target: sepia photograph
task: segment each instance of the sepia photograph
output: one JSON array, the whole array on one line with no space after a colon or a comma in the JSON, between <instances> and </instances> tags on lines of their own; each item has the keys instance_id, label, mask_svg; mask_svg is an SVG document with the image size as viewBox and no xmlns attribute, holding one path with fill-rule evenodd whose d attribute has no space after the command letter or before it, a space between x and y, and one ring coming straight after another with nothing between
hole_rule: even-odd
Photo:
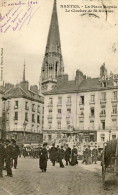
<instances>
[{"instance_id":1,"label":"sepia photograph","mask_svg":"<svg viewBox=\"0 0 118 195\"><path fill-rule=\"evenodd\" d=\"M106 195L114 195L118 194L118 0L0 0L0 195Z\"/></svg>"}]
</instances>

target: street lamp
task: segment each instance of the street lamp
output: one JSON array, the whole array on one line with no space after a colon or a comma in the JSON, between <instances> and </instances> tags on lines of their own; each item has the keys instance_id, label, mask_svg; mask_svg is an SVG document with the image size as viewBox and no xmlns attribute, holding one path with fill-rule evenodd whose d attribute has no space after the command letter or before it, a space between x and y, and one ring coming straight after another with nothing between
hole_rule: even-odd
<instances>
[{"instance_id":1,"label":"street lamp","mask_svg":"<svg viewBox=\"0 0 118 195\"><path fill-rule=\"evenodd\" d=\"M23 139L23 143L25 143L25 132L27 124L27 122L25 120L23 124L24 130Z\"/></svg>"}]
</instances>

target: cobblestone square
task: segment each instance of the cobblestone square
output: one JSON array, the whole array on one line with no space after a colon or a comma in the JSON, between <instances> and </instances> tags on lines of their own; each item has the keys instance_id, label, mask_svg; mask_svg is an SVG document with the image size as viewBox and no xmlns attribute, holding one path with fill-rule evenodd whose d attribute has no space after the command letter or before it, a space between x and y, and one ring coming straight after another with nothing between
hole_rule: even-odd
<instances>
[{"instance_id":1,"label":"cobblestone square","mask_svg":"<svg viewBox=\"0 0 118 195\"><path fill-rule=\"evenodd\" d=\"M5 177L6 172L4 170L4 177L0 179L0 195L79 195L114 195L118 194L118 186L113 184L114 183L108 183L105 187L102 182L100 161L96 164L98 165L83 165L80 160L79 163L77 166L65 166L65 168L60 168L58 163L57 162L55 167L51 165L50 160L48 162L48 169L46 173L40 171L38 162L39 163L38 159L33 159L28 157L26 158L21 157L20 159L19 157L18 169L13 169L13 178ZM64 163L65 165L65 160Z\"/></svg>"}]
</instances>

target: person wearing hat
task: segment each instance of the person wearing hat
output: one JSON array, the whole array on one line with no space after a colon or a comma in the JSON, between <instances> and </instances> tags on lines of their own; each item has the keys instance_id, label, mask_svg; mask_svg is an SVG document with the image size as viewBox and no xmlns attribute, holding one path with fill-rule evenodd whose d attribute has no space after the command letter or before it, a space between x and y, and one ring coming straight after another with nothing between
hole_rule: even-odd
<instances>
[{"instance_id":1,"label":"person wearing hat","mask_svg":"<svg viewBox=\"0 0 118 195\"><path fill-rule=\"evenodd\" d=\"M60 168L64 168L64 165L62 159L63 161L65 153L63 147L62 145L58 153L58 161L60 165Z\"/></svg>"},{"instance_id":2,"label":"person wearing hat","mask_svg":"<svg viewBox=\"0 0 118 195\"><path fill-rule=\"evenodd\" d=\"M5 153L5 149L3 144L3 140L1 139L0 139L0 177L3 177L3 171L4 163Z\"/></svg>"},{"instance_id":3,"label":"person wearing hat","mask_svg":"<svg viewBox=\"0 0 118 195\"><path fill-rule=\"evenodd\" d=\"M50 151L50 161L52 162L52 166L55 166L55 164L57 157L57 148L55 147L55 143L53 143L51 148Z\"/></svg>"},{"instance_id":4,"label":"person wearing hat","mask_svg":"<svg viewBox=\"0 0 118 195\"><path fill-rule=\"evenodd\" d=\"M72 163L70 162L71 152L71 148L67 145L69 144L66 144L65 157L66 164L68 167L68 164Z\"/></svg>"},{"instance_id":5,"label":"person wearing hat","mask_svg":"<svg viewBox=\"0 0 118 195\"><path fill-rule=\"evenodd\" d=\"M96 145L92 151L92 163L96 163L95 164L97 163L98 153L97 147Z\"/></svg>"},{"instance_id":6,"label":"person wearing hat","mask_svg":"<svg viewBox=\"0 0 118 195\"><path fill-rule=\"evenodd\" d=\"M42 172L46 172L47 168L48 152L47 150L46 146L47 148L47 143L45 143L44 142L43 147L40 151L39 156L39 166L42 171Z\"/></svg>"},{"instance_id":7,"label":"person wearing hat","mask_svg":"<svg viewBox=\"0 0 118 195\"><path fill-rule=\"evenodd\" d=\"M12 177L13 176L11 166L11 164L13 156L13 147L10 142L11 141L7 139L5 142L5 146L6 144L5 149L5 157L6 167L7 175L6 176Z\"/></svg>"},{"instance_id":8,"label":"person wearing hat","mask_svg":"<svg viewBox=\"0 0 118 195\"><path fill-rule=\"evenodd\" d=\"M15 140L13 139L11 139L11 141L13 148L13 156L12 165L14 168L15 170L17 167L18 161L18 157L20 154L20 150L18 145L17 145Z\"/></svg>"}]
</instances>

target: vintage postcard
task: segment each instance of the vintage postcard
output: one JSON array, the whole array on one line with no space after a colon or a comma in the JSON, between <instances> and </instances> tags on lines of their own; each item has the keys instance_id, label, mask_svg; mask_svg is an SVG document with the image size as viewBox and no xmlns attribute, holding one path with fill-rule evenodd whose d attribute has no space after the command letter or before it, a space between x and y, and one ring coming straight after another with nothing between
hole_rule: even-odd
<instances>
[{"instance_id":1,"label":"vintage postcard","mask_svg":"<svg viewBox=\"0 0 118 195\"><path fill-rule=\"evenodd\" d=\"M118 194L118 177L118 0L0 0L0 195L82 195L103 195Z\"/></svg>"}]
</instances>

